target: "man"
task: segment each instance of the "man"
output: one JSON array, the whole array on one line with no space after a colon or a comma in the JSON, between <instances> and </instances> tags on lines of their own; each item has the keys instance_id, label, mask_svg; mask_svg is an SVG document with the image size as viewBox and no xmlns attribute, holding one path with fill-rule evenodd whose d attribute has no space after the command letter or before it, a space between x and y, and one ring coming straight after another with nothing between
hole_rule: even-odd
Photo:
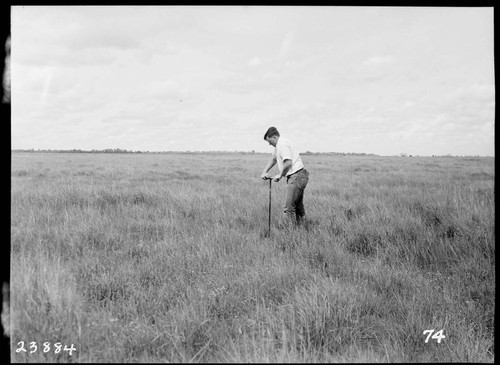
<instances>
[{"instance_id":1,"label":"man","mask_svg":"<svg viewBox=\"0 0 500 365\"><path fill-rule=\"evenodd\" d=\"M297 224L303 224L305 220L305 211L303 202L304 190L308 182L309 174L305 168L298 152L293 145L291 141L285 138L281 137L278 131L275 127L270 127L265 133L264 138L269 144L275 147L272 157L266 166L261 176L262 180L271 179L276 182L280 181L282 177L286 176L287 180L286 197L284 211L286 220L294 225ZM280 173L272 177L267 173L277 162Z\"/></svg>"}]
</instances>

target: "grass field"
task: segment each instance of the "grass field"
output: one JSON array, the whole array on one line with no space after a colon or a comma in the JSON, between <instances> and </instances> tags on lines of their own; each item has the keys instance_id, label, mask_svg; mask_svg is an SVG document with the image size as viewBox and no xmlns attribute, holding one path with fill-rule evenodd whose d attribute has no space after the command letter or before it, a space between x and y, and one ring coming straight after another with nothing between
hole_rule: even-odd
<instances>
[{"instance_id":1,"label":"grass field","mask_svg":"<svg viewBox=\"0 0 500 365\"><path fill-rule=\"evenodd\" d=\"M101 154L13 153L11 188L11 276L9 326L12 362L432 362L437 361L494 362L495 254L494 158L365 157L312 155L302 156L311 177L304 196L308 225L289 232L276 227L281 217L286 181L272 185L272 237L265 238L268 215L268 184L258 178L270 155L254 154ZM425 330L441 331L446 338L426 340ZM63 350L56 354L54 343L76 348L72 355ZM16 352L24 340L26 352Z\"/></svg>"}]
</instances>

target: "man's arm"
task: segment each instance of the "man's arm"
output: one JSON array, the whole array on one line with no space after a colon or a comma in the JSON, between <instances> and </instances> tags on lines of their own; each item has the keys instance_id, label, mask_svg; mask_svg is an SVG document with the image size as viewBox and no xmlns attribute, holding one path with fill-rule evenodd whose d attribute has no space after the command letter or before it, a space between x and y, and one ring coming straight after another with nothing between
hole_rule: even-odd
<instances>
[{"instance_id":1,"label":"man's arm","mask_svg":"<svg viewBox=\"0 0 500 365\"><path fill-rule=\"evenodd\" d=\"M274 155L273 155L266 166L262 174L261 173L261 178L265 180L265 179L269 177L268 175L268 171L275 165L277 161Z\"/></svg>"},{"instance_id":2,"label":"man's arm","mask_svg":"<svg viewBox=\"0 0 500 365\"><path fill-rule=\"evenodd\" d=\"M280 174L277 175L273 177L273 179L275 182L279 182L279 181L282 177L286 175L287 171L288 172L292 165L292 163L291 159L285 159L283 162L283 169Z\"/></svg>"},{"instance_id":3,"label":"man's arm","mask_svg":"<svg viewBox=\"0 0 500 365\"><path fill-rule=\"evenodd\" d=\"M285 176L289 170L292 166L292 161L289 159L285 159L283 163L283 171L281 173L281 177Z\"/></svg>"},{"instance_id":4,"label":"man's arm","mask_svg":"<svg viewBox=\"0 0 500 365\"><path fill-rule=\"evenodd\" d=\"M280 155L282 156L283 160L283 166L282 170L279 175L277 175L273 178L275 182L278 182L281 178L285 176L292 166L291 153L290 145L289 145L287 141L285 141L283 145L280 148Z\"/></svg>"}]
</instances>

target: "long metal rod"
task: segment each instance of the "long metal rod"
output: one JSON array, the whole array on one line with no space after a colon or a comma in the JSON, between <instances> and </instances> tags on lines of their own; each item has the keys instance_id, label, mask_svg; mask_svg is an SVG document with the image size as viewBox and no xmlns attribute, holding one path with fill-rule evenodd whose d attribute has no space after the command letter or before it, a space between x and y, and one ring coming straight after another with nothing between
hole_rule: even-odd
<instances>
[{"instance_id":1,"label":"long metal rod","mask_svg":"<svg viewBox=\"0 0 500 365\"><path fill-rule=\"evenodd\" d=\"M271 188L272 180L273 179L269 179L269 211L268 228L268 233L269 237L271 233L271 194L272 186Z\"/></svg>"}]
</instances>

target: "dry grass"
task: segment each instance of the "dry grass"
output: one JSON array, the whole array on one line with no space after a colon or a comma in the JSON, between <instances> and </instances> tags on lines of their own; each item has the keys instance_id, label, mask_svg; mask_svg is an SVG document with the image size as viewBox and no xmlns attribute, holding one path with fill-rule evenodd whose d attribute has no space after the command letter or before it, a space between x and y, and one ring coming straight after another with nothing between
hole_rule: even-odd
<instances>
[{"instance_id":1,"label":"dry grass","mask_svg":"<svg viewBox=\"0 0 500 365\"><path fill-rule=\"evenodd\" d=\"M161 155L12 153L10 333L12 362L375 362L494 361L495 228L494 207L494 158L418 158L302 156L311 177L304 197L309 221L307 227L290 232L276 228L281 216L285 183L273 184L273 236L264 238L267 227L268 184L258 179L268 155L207 155L169 154ZM36 351L32 354L15 354L18 341L56 342L77 347L75 354ZM425 343L424 330L444 330L445 339L439 345L435 339Z\"/></svg>"}]
</instances>

